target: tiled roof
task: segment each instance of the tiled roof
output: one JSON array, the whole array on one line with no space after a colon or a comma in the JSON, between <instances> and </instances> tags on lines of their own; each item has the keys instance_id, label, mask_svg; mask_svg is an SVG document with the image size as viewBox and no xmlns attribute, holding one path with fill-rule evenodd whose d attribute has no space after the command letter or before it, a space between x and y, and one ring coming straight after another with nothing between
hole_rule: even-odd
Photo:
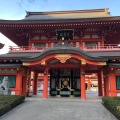
<instances>
[{"instance_id":1,"label":"tiled roof","mask_svg":"<svg viewBox=\"0 0 120 120\"><path fill-rule=\"evenodd\" d=\"M61 47L56 47L48 49L40 53L28 53L30 54L26 53L10 53L3 55L0 56L0 59L14 59L12 58L17 59L21 59L23 61L32 61L40 59L46 56L51 54L55 54L68 53L77 54L84 57L85 58L92 60L99 61L106 61L106 58L99 57L97 56L98 57L93 56L82 50L77 48L71 47L62 46L64 47L59 46Z\"/></svg>"},{"instance_id":2,"label":"tiled roof","mask_svg":"<svg viewBox=\"0 0 120 120\"><path fill-rule=\"evenodd\" d=\"M119 57L120 59L120 52L115 52L117 51L113 52L88 52L89 54L95 57L108 57L106 58Z\"/></svg>"},{"instance_id":3,"label":"tiled roof","mask_svg":"<svg viewBox=\"0 0 120 120\"><path fill-rule=\"evenodd\" d=\"M64 19L73 19L88 18L95 18L106 17L110 17L110 13L108 12L108 8L103 8L105 9L96 9L86 10L82 10L66 11L59 11L43 12L27 12L27 14L25 18L22 20L49 20Z\"/></svg>"},{"instance_id":4,"label":"tiled roof","mask_svg":"<svg viewBox=\"0 0 120 120\"><path fill-rule=\"evenodd\" d=\"M25 18L21 20L4 20L0 19L0 24L23 24L21 23L28 24L39 24L46 23L44 24L51 23L59 23L76 22L92 22L101 21L99 22L104 21L115 21L115 22L119 20L120 20L120 16L111 16L109 12L108 13L108 8L103 8L105 9L97 9L85 10L81 10L65 11L60 11L44 12L27 12L27 14Z\"/></svg>"},{"instance_id":5,"label":"tiled roof","mask_svg":"<svg viewBox=\"0 0 120 120\"><path fill-rule=\"evenodd\" d=\"M54 48L50 48L46 50L45 50L42 52L35 55L31 57L21 59L23 60L21 61L33 61L41 59L48 55L53 54L76 54L80 56L82 56L87 59L97 61L106 61L107 59L108 58L99 57L95 57L89 54L85 51L81 49L73 47L74 46L70 43L66 42L65 41L63 45L61 41L57 43L52 47Z\"/></svg>"},{"instance_id":6,"label":"tiled roof","mask_svg":"<svg viewBox=\"0 0 120 120\"><path fill-rule=\"evenodd\" d=\"M0 59L11 58L15 58L13 59L18 58L16 59L21 58L25 58L30 57L36 54L39 54L37 53L32 53L34 52L29 53L25 53L21 52L23 53L9 53L0 55Z\"/></svg>"},{"instance_id":7,"label":"tiled roof","mask_svg":"<svg viewBox=\"0 0 120 120\"><path fill-rule=\"evenodd\" d=\"M0 55L0 59L4 59L7 58L5 59L10 58L34 58L34 57L39 55L41 53L35 52L37 53L30 52L28 53L12 53L4 54ZM120 52L115 52L117 51L113 52L88 52L86 53L93 57L108 57L106 58L119 57L120 59Z\"/></svg>"},{"instance_id":8,"label":"tiled roof","mask_svg":"<svg viewBox=\"0 0 120 120\"><path fill-rule=\"evenodd\" d=\"M120 67L120 63L108 63L108 64L110 67L119 68Z\"/></svg>"},{"instance_id":9,"label":"tiled roof","mask_svg":"<svg viewBox=\"0 0 120 120\"><path fill-rule=\"evenodd\" d=\"M6 68L4 67L9 68L19 67L23 64L14 64L10 63L12 64L0 64L0 68Z\"/></svg>"}]
</instances>

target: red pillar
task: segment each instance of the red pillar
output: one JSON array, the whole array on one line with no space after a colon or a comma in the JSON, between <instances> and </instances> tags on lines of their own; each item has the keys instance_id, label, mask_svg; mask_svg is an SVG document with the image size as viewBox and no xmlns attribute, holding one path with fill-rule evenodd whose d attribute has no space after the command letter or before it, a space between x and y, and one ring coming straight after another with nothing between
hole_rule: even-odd
<instances>
[{"instance_id":1,"label":"red pillar","mask_svg":"<svg viewBox=\"0 0 120 120\"><path fill-rule=\"evenodd\" d=\"M20 68L19 68L17 72L16 79L16 88L15 95L21 95L22 91L22 72Z\"/></svg>"},{"instance_id":2,"label":"red pillar","mask_svg":"<svg viewBox=\"0 0 120 120\"><path fill-rule=\"evenodd\" d=\"M91 86L91 82L89 78L88 80L88 88L89 90Z\"/></svg>"},{"instance_id":3,"label":"red pillar","mask_svg":"<svg viewBox=\"0 0 120 120\"><path fill-rule=\"evenodd\" d=\"M109 96L109 92L108 94L109 89L109 85L108 76L108 71L110 70L106 69L105 69L103 73L104 83L104 96Z\"/></svg>"},{"instance_id":4,"label":"red pillar","mask_svg":"<svg viewBox=\"0 0 120 120\"><path fill-rule=\"evenodd\" d=\"M27 80L27 76L23 76L23 82L22 80L23 84L22 89L22 94L26 96L26 92Z\"/></svg>"},{"instance_id":5,"label":"red pillar","mask_svg":"<svg viewBox=\"0 0 120 120\"><path fill-rule=\"evenodd\" d=\"M34 72L34 81L33 94L36 95L37 95L37 90L38 78L38 73L36 72Z\"/></svg>"},{"instance_id":6,"label":"red pillar","mask_svg":"<svg viewBox=\"0 0 120 120\"><path fill-rule=\"evenodd\" d=\"M116 80L115 71L114 70L110 70L109 79L109 96L116 96L117 95L116 90Z\"/></svg>"},{"instance_id":7,"label":"red pillar","mask_svg":"<svg viewBox=\"0 0 120 120\"><path fill-rule=\"evenodd\" d=\"M27 96L30 96L30 77L28 77L27 87L28 85L27 90Z\"/></svg>"},{"instance_id":8,"label":"red pillar","mask_svg":"<svg viewBox=\"0 0 120 120\"><path fill-rule=\"evenodd\" d=\"M103 96L102 85L102 74L100 70L98 73L98 94L99 96Z\"/></svg>"},{"instance_id":9,"label":"red pillar","mask_svg":"<svg viewBox=\"0 0 120 120\"><path fill-rule=\"evenodd\" d=\"M81 66L80 72L81 84L81 99L86 99L86 95L85 84L85 72L84 67Z\"/></svg>"},{"instance_id":10,"label":"red pillar","mask_svg":"<svg viewBox=\"0 0 120 120\"><path fill-rule=\"evenodd\" d=\"M73 42L73 46L76 47L76 42Z\"/></svg>"},{"instance_id":11,"label":"red pillar","mask_svg":"<svg viewBox=\"0 0 120 120\"><path fill-rule=\"evenodd\" d=\"M109 80L108 75L106 75L105 80L105 84L106 88L105 86L106 90L105 89L106 92L106 96L109 96Z\"/></svg>"},{"instance_id":12,"label":"red pillar","mask_svg":"<svg viewBox=\"0 0 120 120\"><path fill-rule=\"evenodd\" d=\"M106 96L106 83L105 74L104 77L104 96Z\"/></svg>"},{"instance_id":13,"label":"red pillar","mask_svg":"<svg viewBox=\"0 0 120 120\"><path fill-rule=\"evenodd\" d=\"M106 40L102 39L101 44L103 47L104 45L104 41Z\"/></svg>"},{"instance_id":14,"label":"red pillar","mask_svg":"<svg viewBox=\"0 0 120 120\"><path fill-rule=\"evenodd\" d=\"M51 42L48 42L48 47L51 47Z\"/></svg>"},{"instance_id":15,"label":"red pillar","mask_svg":"<svg viewBox=\"0 0 120 120\"><path fill-rule=\"evenodd\" d=\"M80 40L80 48L82 48L83 47L82 40Z\"/></svg>"},{"instance_id":16,"label":"red pillar","mask_svg":"<svg viewBox=\"0 0 120 120\"><path fill-rule=\"evenodd\" d=\"M46 66L44 70L44 80L43 93L43 98L48 98L48 67Z\"/></svg>"},{"instance_id":17,"label":"red pillar","mask_svg":"<svg viewBox=\"0 0 120 120\"><path fill-rule=\"evenodd\" d=\"M26 77L27 75L27 85L26 90L27 88L26 92L27 90L27 96L30 96L30 83L31 85L30 74L31 72L29 68L27 71Z\"/></svg>"}]
</instances>

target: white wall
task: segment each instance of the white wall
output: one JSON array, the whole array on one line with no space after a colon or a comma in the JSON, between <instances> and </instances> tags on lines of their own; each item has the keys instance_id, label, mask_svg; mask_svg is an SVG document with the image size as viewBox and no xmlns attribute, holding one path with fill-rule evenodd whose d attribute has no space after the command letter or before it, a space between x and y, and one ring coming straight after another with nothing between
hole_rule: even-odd
<instances>
[{"instance_id":1,"label":"white wall","mask_svg":"<svg viewBox=\"0 0 120 120\"><path fill-rule=\"evenodd\" d=\"M9 49L8 50L9 46L18 46L10 40L1 33L0 34L0 43L5 44L5 46L1 49L0 50L0 54L3 54L8 53Z\"/></svg>"}]
</instances>

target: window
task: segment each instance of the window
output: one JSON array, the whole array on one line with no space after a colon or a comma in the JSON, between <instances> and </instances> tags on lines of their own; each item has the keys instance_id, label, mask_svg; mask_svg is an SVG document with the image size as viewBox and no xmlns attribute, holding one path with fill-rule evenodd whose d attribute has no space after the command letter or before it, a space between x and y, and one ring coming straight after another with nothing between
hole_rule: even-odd
<instances>
[{"instance_id":1,"label":"window","mask_svg":"<svg viewBox=\"0 0 120 120\"><path fill-rule=\"evenodd\" d=\"M90 48L92 48L98 45L98 42L85 42L85 47Z\"/></svg>"},{"instance_id":2,"label":"window","mask_svg":"<svg viewBox=\"0 0 120 120\"><path fill-rule=\"evenodd\" d=\"M90 37L90 35L84 35L83 38L85 39L89 39Z\"/></svg>"},{"instance_id":3,"label":"window","mask_svg":"<svg viewBox=\"0 0 120 120\"><path fill-rule=\"evenodd\" d=\"M58 30L57 33L57 40L63 40L61 39L68 40L73 40L73 30Z\"/></svg>"},{"instance_id":4,"label":"window","mask_svg":"<svg viewBox=\"0 0 120 120\"><path fill-rule=\"evenodd\" d=\"M16 76L0 76L0 86L3 87L1 86L5 87L14 88L16 87Z\"/></svg>"},{"instance_id":5,"label":"window","mask_svg":"<svg viewBox=\"0 0 120 120\"><path fill-rule=\"evenodd\" d=\"M98 42L85 42L85 46L94 46L98 45Z\"/></svg>"},{"instance_id":6,"label":"window","mask_svg":"<svg viewBox=\"0 0 120 120\"><path fill-rule=\"evenodd\" d=\"M36 48L40 50L41 49L45 47L46 47L46 43L34 43L34 45Z\"/></svg>"},{"instance_id":7,"label":"window","mask_svg":"<svg viewBox=\"0 0 120 120\"><path fill-rule=\"evenodd\" d=\"M116 79L116 89L119 90L120 90L120 76L117 76Z\"/></svg>"}]
</instances>

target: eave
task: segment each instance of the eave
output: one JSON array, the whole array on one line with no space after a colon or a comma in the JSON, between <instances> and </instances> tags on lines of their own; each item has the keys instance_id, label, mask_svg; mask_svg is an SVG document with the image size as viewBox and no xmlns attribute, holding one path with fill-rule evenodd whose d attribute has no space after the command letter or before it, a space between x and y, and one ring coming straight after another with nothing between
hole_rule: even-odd
<instances>
[{"instance_id":1,"label":"eave","mask_svg":"<svg viewBox=\"0 0 120 120\"><path fill-rule=\"evenodd\" d=\"M41 19L34 20L36 19L32 20L23 20L25 19L21 20L2 20L1 18L0 23L1 24L22 24L37 23L60 23L75 22L82 22L80 23L85 22L100 22L115 21L119 21L120 20L120 16L116 16L112 17L106 17L92 18L84 18L76 19L78 18L74 19L49 19L45 20L47 19L39 20Z\"/></svg>"},{"instance_id":2,"label":"eave","mask_svg":"<svg viewBox=\"0 0 120 120\"><path fill-rule=\"evenodd\" d=\"M90 18L74 19L64 19L48 20L0 20L0 32L10 39L11 40L16 44L19 46L27 46L29 38L27 38L24 36L17 36L19 30L23 29L27 32L38 29L48 30L48 28L53 30L60 29L72 29L85 28L90 27L88 28L103 27L107 27L112 25L118 28L119 26L120 28L120 16L115 16L117 17L110 17L94 18Z\"/></svg>"}]
</instances>

